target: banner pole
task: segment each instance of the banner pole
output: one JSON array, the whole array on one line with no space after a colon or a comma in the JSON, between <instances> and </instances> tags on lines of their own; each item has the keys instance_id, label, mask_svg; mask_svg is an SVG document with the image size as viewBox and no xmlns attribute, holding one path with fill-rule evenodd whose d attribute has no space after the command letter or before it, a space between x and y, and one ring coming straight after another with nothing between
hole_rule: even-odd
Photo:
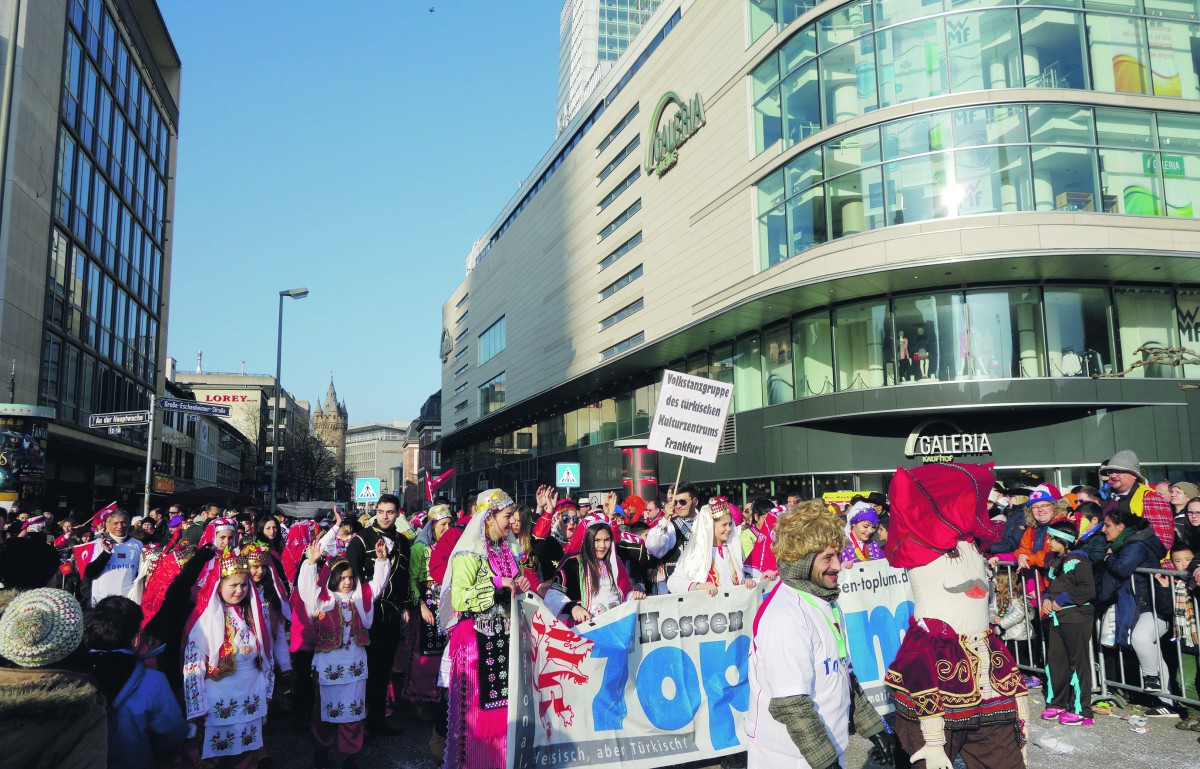
<instances>
[{"instance_id":1,"label":"banner pole","mask_svg":"<svg viewBox=\"0 0 1200 769\"><path fill-rule=\"evenodd\" d=\"M678 489L680 482L685 458L681 454L679 462L676 479L674 484L671 488L671 495L673 496L678 493ZM673 501L667 503L673 505Z\"/></svg>"}]
</instances>

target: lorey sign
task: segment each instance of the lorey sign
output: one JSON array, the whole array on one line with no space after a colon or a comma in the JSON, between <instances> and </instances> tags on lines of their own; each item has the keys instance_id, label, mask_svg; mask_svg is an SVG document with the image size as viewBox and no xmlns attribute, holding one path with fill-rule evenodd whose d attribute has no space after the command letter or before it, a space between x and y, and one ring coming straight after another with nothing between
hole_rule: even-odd
<instances>
[{"instance_id":1,"label":"lorey sign","mask_svg":"<svg viewBox=\"0 0 1200 769\"><path fill-rule=\"evenodd\" d=\"M678 159L678 150L705 122L701 96L698 92L688 101L683 100L674 92L668 92L660 100L653 114L650 124L650 132L651 140L647 149L644 169L647 174L662 176L675 165ZM672 104L676 109L669 119L664 119L664 114Z\"/></svg>"}]
</instances>

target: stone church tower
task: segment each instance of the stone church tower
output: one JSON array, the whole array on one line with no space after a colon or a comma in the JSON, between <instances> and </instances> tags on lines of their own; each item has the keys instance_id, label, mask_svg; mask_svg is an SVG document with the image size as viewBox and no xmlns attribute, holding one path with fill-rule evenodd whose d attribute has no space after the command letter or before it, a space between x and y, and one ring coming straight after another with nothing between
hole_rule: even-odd
<instances>
[{"instance_id":1,"label":"stone church tower","mask_svg":"<svg viewBox=\"0 0 1200 769\"><path fill-rule=\"evenodd\" d=\"M348 421L348 414L345 404L339 402L332 377L323 405L317 405L312 416L314 432L324 445L335 454L337 465L337 471L339 475L345 471L345 459L346 433Z\"/></svg>"}]
</instances>

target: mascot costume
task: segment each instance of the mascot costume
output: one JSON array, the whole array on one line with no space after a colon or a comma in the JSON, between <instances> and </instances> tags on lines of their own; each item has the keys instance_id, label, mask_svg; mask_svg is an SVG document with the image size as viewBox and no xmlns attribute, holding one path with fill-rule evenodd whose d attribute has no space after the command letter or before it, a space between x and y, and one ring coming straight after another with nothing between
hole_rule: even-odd
<instances>
[{"instance_id":1,"label":"mascot costume","mask_svg":"<svg viewBox=\"0 0 1200 769\"><path fill-rule=\"evenodd\" d=\"M955 756L961 755L969 769L1024 769L1028 696L1014 659L999 639L990 632L988 620L988 576L982 550L998 539L1001 532L989 520L985 504L994 482L990 465L948 463L898 470L890 485L891 523L885 556L894 567L905 569L914 595L914 617L885 679L896 703L898 739L917 769L949 769Z\"/></svg>"}]
</instances>

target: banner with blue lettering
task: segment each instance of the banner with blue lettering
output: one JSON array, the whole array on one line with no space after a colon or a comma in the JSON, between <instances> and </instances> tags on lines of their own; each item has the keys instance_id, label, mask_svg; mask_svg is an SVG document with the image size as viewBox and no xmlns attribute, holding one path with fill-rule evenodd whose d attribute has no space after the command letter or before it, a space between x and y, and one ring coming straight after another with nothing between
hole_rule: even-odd
<instances>
[{"instance_id":1,"label":"banner with blue lettering","mask_svg":"<svg viewBox=\"0 0 1200 769\"><path fill-rule=\"evenodd\" d=\"M628 769L659 767L734 753L744 749L743 719L749 705L747 669L753 620L762 599L762 590L742 588L711 597L705 592L653 597L626 603L572 630L556 619L534 593L515 599L511 643L518 653L510 655L508 766L517 769L540 767L619 766Z\"/></svg>"},{"instance_id":2,"label":"banner with blue lettering","mask_svg":"<svg viewBox=\"0 0 1200 769\"><path fill-rule=\"evenodd\" d=\"M906 571L891 567L885 559L847 564L839 576L840 597L837 602L845 618L845 628L853 670L869 699L882 715L894 710L884 680L888 667L894 659L913 613L913 598Z\"/></svg>"}]
</instances>

